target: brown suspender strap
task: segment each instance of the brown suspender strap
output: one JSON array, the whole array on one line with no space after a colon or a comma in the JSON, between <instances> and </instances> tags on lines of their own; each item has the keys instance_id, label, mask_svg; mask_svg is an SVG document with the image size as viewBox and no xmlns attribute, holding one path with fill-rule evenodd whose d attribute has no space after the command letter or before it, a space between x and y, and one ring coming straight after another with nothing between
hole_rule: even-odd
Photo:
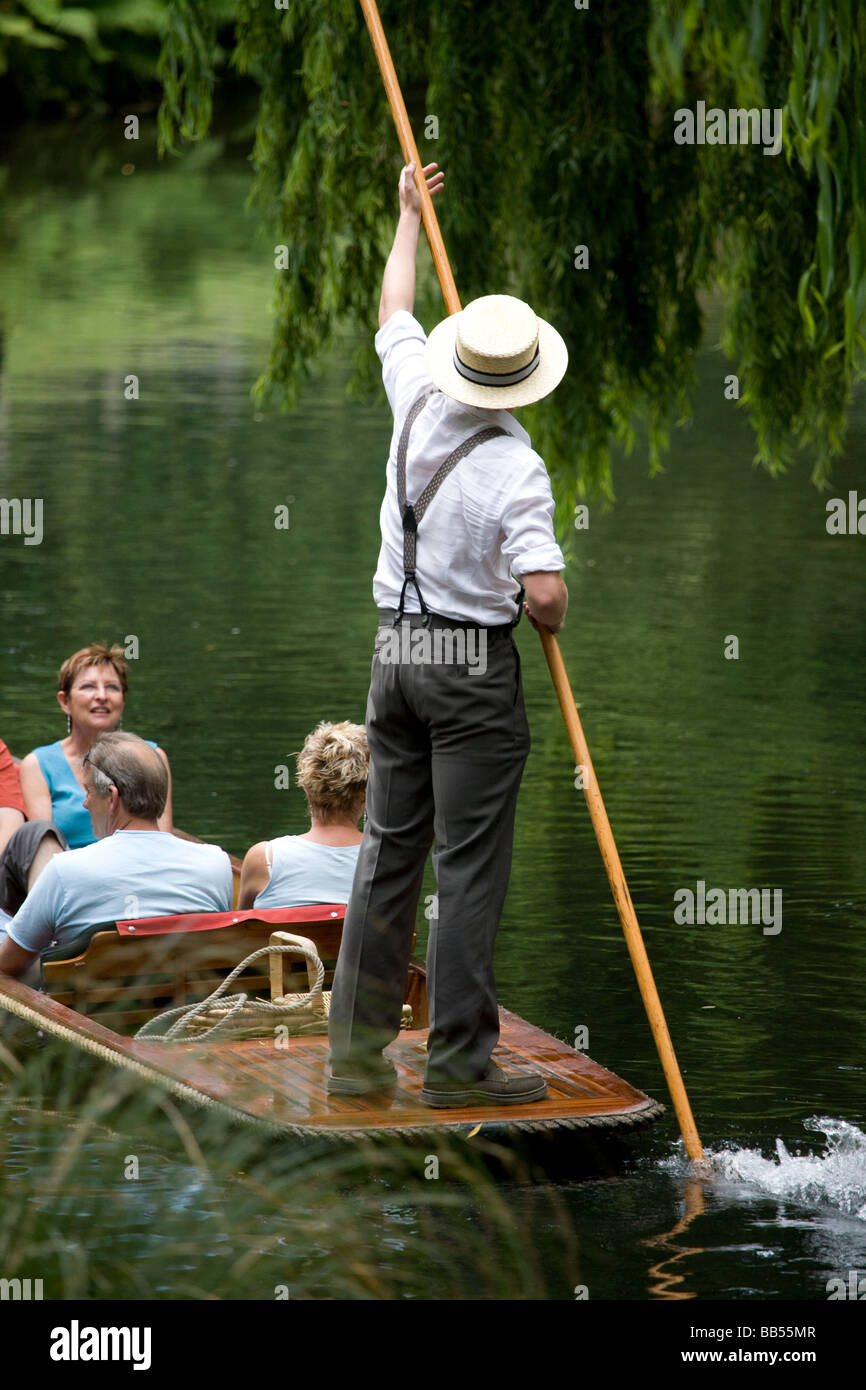
<instances>
[{"instance_id":1,"label":"brown suspender strap","mask_svg":"<svg viewBox=\"0 0 866 1390\"><path fill-rule=\"evenodd\" d=\"M394 620L395 624L402 619L406 592L409 582L414 586L427 626L431 616L417 582L416 569L417 530L419 524L443 482L457 464L479 445L498 436L505 436L508 432L501 427L493 426L483 429L460 444L442 463L414 504L407 504L406 483L406 469L408 442L413 424L434 392L430 392L415 402L408 414L399 440L397 454L397 484L398 504L402 519L404 580L399 606Z\"/></svg>"}]
</instances>

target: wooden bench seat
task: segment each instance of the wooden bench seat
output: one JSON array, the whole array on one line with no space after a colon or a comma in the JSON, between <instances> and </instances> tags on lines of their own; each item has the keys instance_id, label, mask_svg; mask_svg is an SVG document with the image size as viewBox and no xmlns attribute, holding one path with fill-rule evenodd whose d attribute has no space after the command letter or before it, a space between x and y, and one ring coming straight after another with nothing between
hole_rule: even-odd
<instances>
[{"instance_id":1,"label":"wooden bench seat","mask_svg":"<svg viewBox=\"0 0 866 1390\"><path fill-rule=\"evenodd\" d=\"M239 911L123 921L94 935L83 953L66 960L46 960L43 969L46 991L60 1003L122 1032L137 1027L158 1012L207 997L244 958L267 944L273 932L281 928L311 938L326 968L324 988L331 988L346 907L341 904L298 908ZM239 976L230 991L269 995L269 959L263 958ZM307 990L307 974L303 960L286 966L287 989Z\"/></svg>"},{"instance_id":2,"label":"wooden bench seat","mask_svg":"<svg viewBox=\"0 0 866 1390\"><path fill-rule=\"evenodd\" d=\"M121 921L93 936L84 952L67 960L45 960L43 970L46 992L60 1003L121 1033L133 1031L157 1013L206 998L245 957L267 945L273 932L282 929L312 939L326 970L323 989L331 989L346 908L341 904L284 909L263 909ZM269 998L269 958L263 957L234 980L229 992ZM416 1027L428 1026L425 974L414 962L410 969L405 998L412 1007ZM307 964L301 959L285 966L285 989L307 992Z\"/></svg>"}]
</instances>

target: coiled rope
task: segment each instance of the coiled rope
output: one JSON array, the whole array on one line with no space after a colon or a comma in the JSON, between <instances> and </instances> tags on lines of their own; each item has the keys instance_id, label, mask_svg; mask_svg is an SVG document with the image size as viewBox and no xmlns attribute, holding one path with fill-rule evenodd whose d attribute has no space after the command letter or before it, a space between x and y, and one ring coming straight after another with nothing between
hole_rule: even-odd
<instances>
[{"instance_id":1,"label":"coiled rope","mask_svg":"<svg viewBox=\"0 0 866 1390\"><path fill-rule=\"evenodd\" d=\"M197 1044L221 1032L269 1032L275 1023L321 1003L321 1018L327 1016L322 994L325 968L317 952L298 944L268 945L257 950L240 962L217 988L204 1000L168 1010L147 1021L135 1034L135 1039L152 1041ZM314 966L317 977L312 988L305 994L273 1001L256 998L250 1000L246 992L223 998L227 989L242 971L264 956L273 953L301 956ZM204 1032L197 1026L201 1020L211 1018L215 1020ZM171 1018L175 1020L166 1031L160 1031Z\"/></svg>"}]
</instances>

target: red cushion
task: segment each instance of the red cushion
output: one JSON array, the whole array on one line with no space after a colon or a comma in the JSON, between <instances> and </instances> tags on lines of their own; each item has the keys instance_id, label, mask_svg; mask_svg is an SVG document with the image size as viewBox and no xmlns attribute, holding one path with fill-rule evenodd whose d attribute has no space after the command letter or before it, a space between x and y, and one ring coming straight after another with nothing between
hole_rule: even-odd
<instances>
[{"instance_id":1,"label":"red cushion","mask_svg":"<svg viewBox=\"0 0 866 1390\"><path fill-rule=\"evenodd\" d=\"M333 920L343 921L346 910L346 904L333 905L317 905L278 909L254 909L215 913L198 913L117 921L116 928L119 934L140 936L212 930L252 921L265 922L276 926L319 922Z\"/></svg>"}]
</instances>

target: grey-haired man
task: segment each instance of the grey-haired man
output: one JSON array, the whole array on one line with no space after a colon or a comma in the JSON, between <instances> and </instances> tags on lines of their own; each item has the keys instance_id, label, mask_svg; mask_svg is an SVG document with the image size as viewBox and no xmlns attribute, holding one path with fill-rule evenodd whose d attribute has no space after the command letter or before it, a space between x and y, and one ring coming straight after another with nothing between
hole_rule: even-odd
<instances>
[{"instance_id":1,"label":"grey-haired man","mask_svg":"<svg viewBox=\"0 0 866 1390\"><path fill-rule=\"evenodd\" d=\"M187 841L159 829L158 820L166 803L169 782L165 763L153 747L132 733L116 731L98 736L85 756L83 767L87 793L85 801L97 839L95 844L53 855L15 915L0 930L0 972L24 978L26 983L38 983L40 958L48 951L61 958L85 949L87 933L97 924L132 918L227 910L232 907L232 872L230 859L220 847Z\"/></svg>"}]
</instances>

